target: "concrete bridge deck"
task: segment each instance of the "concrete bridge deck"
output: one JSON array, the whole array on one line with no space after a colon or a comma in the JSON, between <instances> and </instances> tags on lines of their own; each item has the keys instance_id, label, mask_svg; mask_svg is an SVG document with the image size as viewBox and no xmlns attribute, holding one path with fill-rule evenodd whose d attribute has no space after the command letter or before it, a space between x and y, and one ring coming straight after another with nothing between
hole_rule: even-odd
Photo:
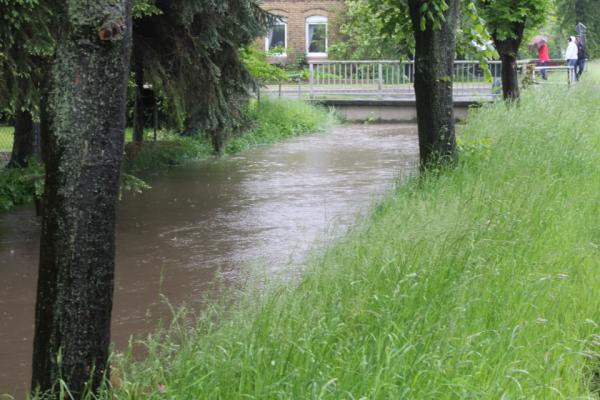
<instances>
[{"instance_id":1,"label":"concrete bridge deck","mask_svg":"<svg viewBox=\"0 0 600 400\"><path fill-rule=\"evenodd\" d=\"M349 122L371 121L376 122L417 122L416 104L414 99L389 99L385 100L351 99L316 99L310 101L316 104L335 109L336 113ZM470 108L480 106L482 102L491 101L491 98L484 99L478 98L473 98L469 99L455 99L454 104L454 108L455 118L460 121L466 118Z\"/></svg>"}]
</instances>

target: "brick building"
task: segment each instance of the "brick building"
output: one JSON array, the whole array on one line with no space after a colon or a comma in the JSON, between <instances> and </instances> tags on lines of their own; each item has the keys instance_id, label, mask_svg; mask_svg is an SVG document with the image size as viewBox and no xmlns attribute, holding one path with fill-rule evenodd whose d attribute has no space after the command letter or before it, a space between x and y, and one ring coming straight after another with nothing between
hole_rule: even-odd
<instances>
[{"instance_id":1,"label":"brick building","mask_svg":"<svg viewBox=\"0 0 600 400\"><path fill-rule=\"evenodd\" d=\"M300 57L305 56L307 60L327 58L329 43L336 35L336 20L344 4L344 0L264 0L260 1L262 8L281 18L260 44L273 56L274 61L284 63L297 61Z\"/></svg>"}]
</instances>

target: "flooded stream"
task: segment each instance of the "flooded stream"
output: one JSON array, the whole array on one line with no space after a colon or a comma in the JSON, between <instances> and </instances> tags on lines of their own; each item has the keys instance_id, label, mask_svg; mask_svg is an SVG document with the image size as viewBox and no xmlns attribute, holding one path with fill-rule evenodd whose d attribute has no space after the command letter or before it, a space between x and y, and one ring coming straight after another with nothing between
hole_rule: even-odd
<instances>
[{"instance_id":1,"label":"flooded stream","mask_svg":"<svg viewBox=\"0 0 600 400\"><path fill-rule=\"evenodd\" d=\"M190 164L145 178L153 189L136 196L127 196L119 203L117 236L116 283L112 330L112 337L117 349L124 349L131 334L142 334L152 331L159 319L168 317L158 294L163 293L173 305L185 302L200 306L218 271L224 282L234 285L242 282L249 267L271 276L286 268L300 269L308 251L317 244L333 240L350 224L401 177L413 172L418 150L415 127L410 125L343 125L326 134L303 137L270 146L257 147L239 156ZM33 205L0 214L0 394L7 393L22 397L29 384L39 240L39 223L33 213Z\"/></svg>"}]
</instances>

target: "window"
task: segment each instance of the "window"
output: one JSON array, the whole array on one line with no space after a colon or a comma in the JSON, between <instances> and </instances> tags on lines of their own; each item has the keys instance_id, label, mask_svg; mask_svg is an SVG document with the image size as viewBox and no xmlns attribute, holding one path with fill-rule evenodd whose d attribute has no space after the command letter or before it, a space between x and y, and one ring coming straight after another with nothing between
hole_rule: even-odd
<instances>
[{"instance_id":1,"label":"window","mask_svg":"<svg viewBox=\"0 0 600 400\"><path fill-rule=\"evenodd\" d=\"M318 16L315 16L307 18L306 29L307 54L311 56L327 56L328 42L328 37L327 17Z\"/></svg>"},{"instance_id":2,"label":"window","mask_svg":"<svg viewBox=\"0 0 600 400\"><path fill-rule=\"evenodd\" d=\"M287 19L280 18L275 24L269 32L266 38L266 43L265 50L272 53L277 56L285 56L287 48Z\"/></svg>"}]
</instances>

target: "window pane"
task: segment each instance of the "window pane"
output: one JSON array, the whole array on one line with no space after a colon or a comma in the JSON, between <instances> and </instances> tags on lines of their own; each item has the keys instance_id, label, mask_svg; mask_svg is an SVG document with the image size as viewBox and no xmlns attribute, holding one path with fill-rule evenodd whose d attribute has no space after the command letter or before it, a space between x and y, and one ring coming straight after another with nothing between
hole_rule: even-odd
<instances>
[{"instance_id":1,"label":"window pane","mask_svg":"<svg viewBox=\"0 0 600 400\"><path fill-rule=\"evenodd\" d=\"M308 49L309 53L327 53L326 45L327 29L327 24L308 24L309 39L309 44Z\"/></svg>"},{"instance_id":2,"label":"window pane","mask_svg":"<svg viewBox=\"0 0 600 400\"><path fill-rule=\"evenodd\" d=\"M270 40L269 46L269 50L271 50L275 48L281 48L285 49L285 25L277 25L273 27L272 32L272 36Z\"/></svg>"}]
</instances>

